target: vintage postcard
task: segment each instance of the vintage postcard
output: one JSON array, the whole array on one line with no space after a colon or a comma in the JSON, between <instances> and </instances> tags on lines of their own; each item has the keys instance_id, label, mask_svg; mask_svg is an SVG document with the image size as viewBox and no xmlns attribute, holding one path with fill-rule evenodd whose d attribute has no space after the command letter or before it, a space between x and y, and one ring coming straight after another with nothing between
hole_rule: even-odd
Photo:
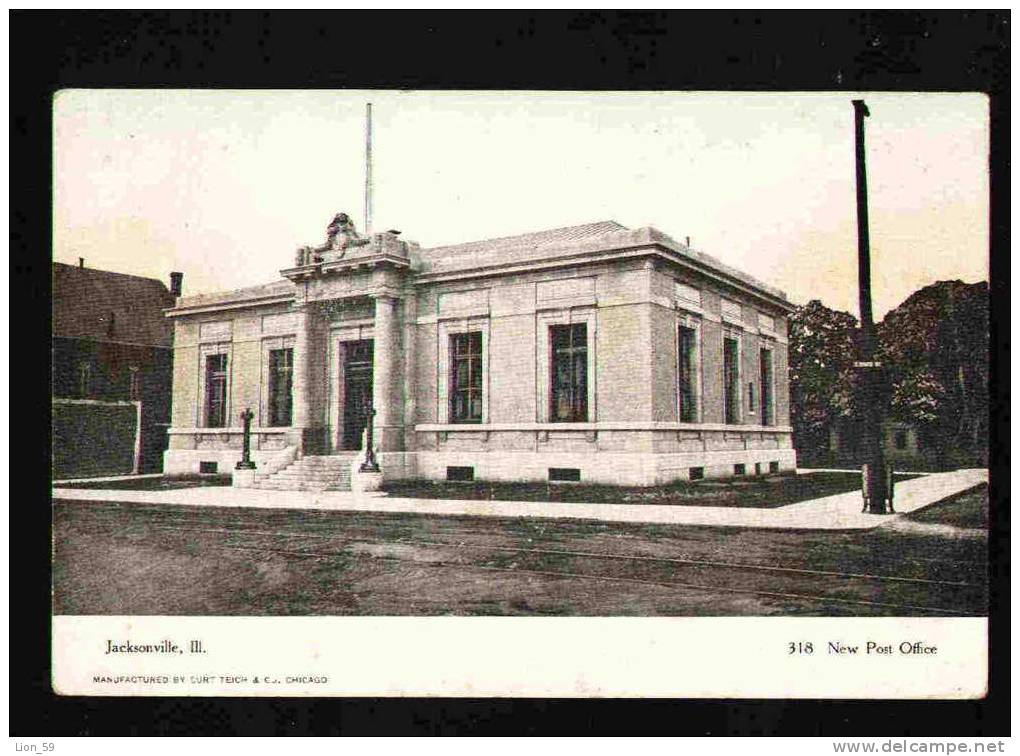
<instances>
[{"instance_id":1,"label":"vintage postcard","mask_svg":"<svg viewBox=\"0 0 1020 756\"><path fill-rule=\"evenodd\" d=\"M730 698L982 698L988 681L989 101L980 94L852 93L66 90L53 100L53 687L59 694L101 696L500 696Z\"/></svg>"}]
</instances>

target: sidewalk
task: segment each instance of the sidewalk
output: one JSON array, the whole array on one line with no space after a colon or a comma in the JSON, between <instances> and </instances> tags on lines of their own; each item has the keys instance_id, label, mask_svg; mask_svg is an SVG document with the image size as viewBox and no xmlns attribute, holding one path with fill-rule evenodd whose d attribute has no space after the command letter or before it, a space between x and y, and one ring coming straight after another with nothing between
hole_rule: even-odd
<instances>
[{"instance_id":1,"label":"sidewalk","mask_svg":"<svg viewBox=\"0 0 1020 756\"><path fill-rule=\"evenodd\" d=\"M53 488L59 488L62 484L81 483L114 482L128 480L136 480L150 478L157 478L162 477L162 473L149 473L151 474L125 475L117 475L97 477L74 478L53 481Z\"/></svg>"},{"instance_id":2,"label":"sidewalk","mask_svg":"<svg viewBox=\"0 0 1020 756\"><path fill-rule=\"evenodd\" d=\"M560 519L587 519L616 522L780 529L811 529L815 530L868 529L894 522L900 514L908 513L987 481L987 469L973 469L926 475L896 484L895 515L880 516L861 513L861 492L856 491L796 503L773 509L668 505L632 505L390 498L385 495L344 492L296 492L211 487L153 491L53 488L54 498L84 501L111 501L206 506L349 511Z\"/></svg>"}]
</instances>

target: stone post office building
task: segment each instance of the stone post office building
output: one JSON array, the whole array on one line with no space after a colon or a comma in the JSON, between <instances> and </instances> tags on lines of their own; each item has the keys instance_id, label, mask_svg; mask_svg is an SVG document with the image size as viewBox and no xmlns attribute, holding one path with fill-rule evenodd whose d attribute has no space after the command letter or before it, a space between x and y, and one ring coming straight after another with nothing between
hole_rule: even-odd
<instances>
[{"instance_id":1,"label":"stone post office building","mask_svg":"<svg viewBox=\"0 0 1020 756\"><path fill-rule=\"evenodd\" d=\"M425 250L393 231L361 237L342 213L330 224L325 246L302 247L276 283L217 294L182 297L167 313L175 325L172 424L164 468L168 473L230 471L241 456L241 411L253 410L252 453L262 487L344 486L328 476L347 467L362 444L368 415L374 410L374 443L385 478L559 480L648 485L675 480L762 474L793 469L787 369L787 317L792 308L783 293L649 227L633 229L605 222Z\"/></svg>"}]
</instances>

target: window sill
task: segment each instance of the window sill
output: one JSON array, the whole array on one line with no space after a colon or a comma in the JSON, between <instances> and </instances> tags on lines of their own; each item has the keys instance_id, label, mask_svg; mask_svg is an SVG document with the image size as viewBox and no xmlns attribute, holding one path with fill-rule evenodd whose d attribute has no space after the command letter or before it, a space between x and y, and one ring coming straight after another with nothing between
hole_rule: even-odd
<instances>
[{"instance_id":1,"label":"window sill","mask_svg":"<svg viewBox=\"0 0 1020 756\"><path fill-rule=\"evenodd\" d=\"M173 435L190 435L201 434L205 435L216 434L243 434L244 430L242 426L224 428L210 427L176 428L172 427L167 429L167 433ZM250 431L252 435L261 434L283 434L293 429L289 427L252 427Z\"/></svg>"}]
</instances>

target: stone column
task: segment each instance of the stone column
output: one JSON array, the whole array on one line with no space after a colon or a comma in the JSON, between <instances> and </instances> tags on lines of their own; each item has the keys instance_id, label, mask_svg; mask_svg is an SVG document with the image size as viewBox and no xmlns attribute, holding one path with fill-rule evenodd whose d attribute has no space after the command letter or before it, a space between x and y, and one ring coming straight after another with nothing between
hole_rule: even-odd
<instances>
[{"instance_id":1,"label":"stone column","mask_svg":"<svg viewBox=\"0 0 1020 756\"><path fill-rule=\"evenodd\" d=\"M403 341L402 345L404 354L403 369L403 378L400 382L400 390L398 396L403 405L403 421L404 425L403 446L403 451L413 451L417 448L414 432L416 409L415 380L417 369L415 361L416 335L416 315L417 303L412 295L403 300Z\"/></svg>"},{"instance_id":2,"label":"stone column","mask_svg":"<svg viewBox=\"0 0 1020 756\"><path fill-rule=\"evenodd\" d=\"M304 451L304 434L310 423L310 385L308 372L310 341L310 319L307 305L294 306L295 320L295 337L292 372L292 426L295 431L294 441L298 446L300 452Z\"/></svg>"},{"instance_id":3,"label":"stone column","mask_svg":"<svg viewBox=\"0 0 1020 756\"><path fill-rule=\"evenodd\" d=\"M390 295L382 294L375 297L373 377L373 406L376 412L375 421L376 446L381 451L398 451L402 445L403 415L402 408L398 406L395 388L401 360L399 323L397 313L398 300Z\"/></svg>"}]
</instances>

